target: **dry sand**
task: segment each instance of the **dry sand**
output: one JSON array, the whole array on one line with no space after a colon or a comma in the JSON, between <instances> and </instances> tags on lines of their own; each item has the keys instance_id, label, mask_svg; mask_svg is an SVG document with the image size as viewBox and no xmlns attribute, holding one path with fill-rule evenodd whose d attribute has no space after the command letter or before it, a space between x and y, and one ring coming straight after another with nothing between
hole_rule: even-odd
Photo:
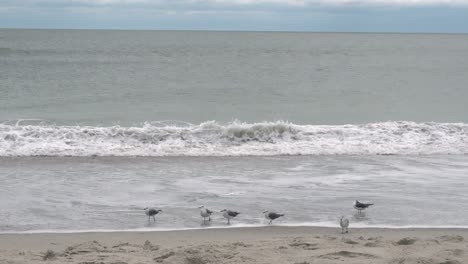
<instances>
[{"instance_id":1,"label":"dry sand","mask_svg":"<svg viewBox=\"0 0 468 264\"><path fill-rule=\"evenodd\" d=\"M373 263L404 264L408 263L431 264L455 264L468 263L468 258L465 252L468 248L468 244L464 239L468 233L468 229L351 229L349 234L341 235L339 228L289 227L268 226L267 227L151 232L78 233L70 234L0 234L0 264L52 263L111 264L175 263L188 264L220 263L286 263L295 264L318 263L322 264L333 263L362 264Z\"/></svg>"}]
</instances>

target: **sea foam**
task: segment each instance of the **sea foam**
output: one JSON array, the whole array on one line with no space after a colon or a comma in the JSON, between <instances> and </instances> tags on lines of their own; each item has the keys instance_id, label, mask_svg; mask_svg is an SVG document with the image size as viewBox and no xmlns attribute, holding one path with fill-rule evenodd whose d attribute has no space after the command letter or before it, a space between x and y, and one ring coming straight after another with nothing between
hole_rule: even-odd
<instances>
[{"instance_id":1,"label":"sea foam","mask_svg":"<svg viewBox=\"0 0 468 264\"><path fill-rule=\"evenodd\" d=\"M0 156L264 156L287 155L419 155L442 154L468 154L468 124L460 123L419 123L407 121L341 125L300 125L282 121L253 123L245 123L238 121L227 123L209 121L197 125L180 122L147 122L140 126L129 127L119 126L100 127L96 126L66 126L40 122L29 124L21 122L5 122L0 125Z\"/></svg>"}]
</instances>

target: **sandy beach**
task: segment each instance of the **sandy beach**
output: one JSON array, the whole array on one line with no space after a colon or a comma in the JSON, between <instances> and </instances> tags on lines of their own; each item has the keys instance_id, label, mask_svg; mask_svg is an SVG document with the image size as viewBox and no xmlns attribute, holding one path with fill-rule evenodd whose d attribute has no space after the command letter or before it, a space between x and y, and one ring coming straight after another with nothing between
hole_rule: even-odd
<instances>
[{"instance_id":1,"label":"sandy beach","mask_svg":"<svg viewBox=\"0 0 468 264\"><path fill-rule=\"evenodd\" d=\"M349 234L341 235L340 230L336 228L267 226L263 227L195 230L148 232L75 233L11 234L0 234L0 263L7 264L42 263L46 262L57 263L102 264L173 263L201 264L206 263L289 263L293 264L322 263L376 263L401 264L405 263L438 264L455 264L468 263L468 258L465 252L468 248L465 238L468 234L468 229L351 229Z\"/></svg>"}]
</instances>

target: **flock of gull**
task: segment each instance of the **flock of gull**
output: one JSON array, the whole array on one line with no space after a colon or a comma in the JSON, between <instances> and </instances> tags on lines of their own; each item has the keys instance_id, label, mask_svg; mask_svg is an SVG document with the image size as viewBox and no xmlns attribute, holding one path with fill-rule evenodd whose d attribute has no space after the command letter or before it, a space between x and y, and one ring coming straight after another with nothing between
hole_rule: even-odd
<instances>
[{"instance_id":1,"label":"flock of gull","mask_svg":"<svg viewBox=\"0 0 468 264\"><path fill-rule=\"evenodd\" d=\"M199 206L201 218L203 216L203 223L206 223L207 219L210 223L213 212L204 206ZM267 211L262 211L265 219L269 220L269 224L272 224L273 220L277 219L285 215L279 213ZM147 208L149 207L145 208L144 207L145 213L148 217L148 221L150 222L152 217L154 222L156 222L155 216L159 214L163 210L152 208ZM230 220L234 218L241 213L231 210L224 209L220 211L222 213L223 217L227 219L227 224L230 224ZM358 211L358 214L361 214L365 209L374 204L370 203L363 203L356 200L354 204L354 208ZM343 216L340 219L340 225L343 233L348 233L349 220Z\"/></svg>"}]
</instances>

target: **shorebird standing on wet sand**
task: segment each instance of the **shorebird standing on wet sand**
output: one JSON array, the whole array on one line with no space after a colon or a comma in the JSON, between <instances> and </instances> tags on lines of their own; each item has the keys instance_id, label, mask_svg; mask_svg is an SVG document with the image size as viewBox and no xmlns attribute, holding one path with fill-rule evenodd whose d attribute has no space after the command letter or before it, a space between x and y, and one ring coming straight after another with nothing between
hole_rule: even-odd
<instances>
[{"instance_id":1,"label":"shorebird standing on wet sand","mask_svg":"<svg viewBox=\"0 0 468 264\"><path fill-rule=\"evenodd\" d=\"M152 216L155 223L155 214L156 216L159 212L163 212L161 211L163 210L151 208L146 207L145 209L144 207L145 213L148 217L148 218L149 223Z\"/></svg>"},{"instance_id":2,"label":"shorebird standing on wet sand","mask_svg":"<svg viewBox=\"0 0 468 264\"><path fill-rule=\"evenodd\" d=\"M203 218L203 222L205 223L206 222L206 218L208 218L208 221L211 221L211 215L213 212L205 207L206 206L201 206L199 207L200 209L200 214Z\"/></svg>"},{"instance_id":3,"label":"shorebird standing on wet sand","mask_svg":"<svg viewBox=\"0 0 468 264\"><path fill-rule=\"evenodd\" d=\"M284 214L280 214L273 212L269 212L268 210L263 212L264 215L267 220L271 220L269 222L269 224L272 224L272 221L282 216L284 216Z\"/></svg>"},{"instance_id":4,"label":"shorebird standing on wet sand","mask_svg":"<svg viewBox=\"0 0 468 264\"><path fill-rule=\"evenodd\" d=\"M239 214L241 213L238 212L225 209L222 209L224 210L219 211L223 213L223 217L227 219L228 221L228 226L230 223L230 219L231 219L235 217Z\"/></svg>"},{"instance_id":5,"label":"shorebird standing on wet sand","mask_svg":"<svg viewBox=\"0 0 468 264\"><path fill-rule=\"evenodd\" d=\"M344 234L344 233L348 233L349 221L348 219L343 216L341 216L340 221L340 225L342 229L341 233Z\"/></svg>"}]
</instances>

